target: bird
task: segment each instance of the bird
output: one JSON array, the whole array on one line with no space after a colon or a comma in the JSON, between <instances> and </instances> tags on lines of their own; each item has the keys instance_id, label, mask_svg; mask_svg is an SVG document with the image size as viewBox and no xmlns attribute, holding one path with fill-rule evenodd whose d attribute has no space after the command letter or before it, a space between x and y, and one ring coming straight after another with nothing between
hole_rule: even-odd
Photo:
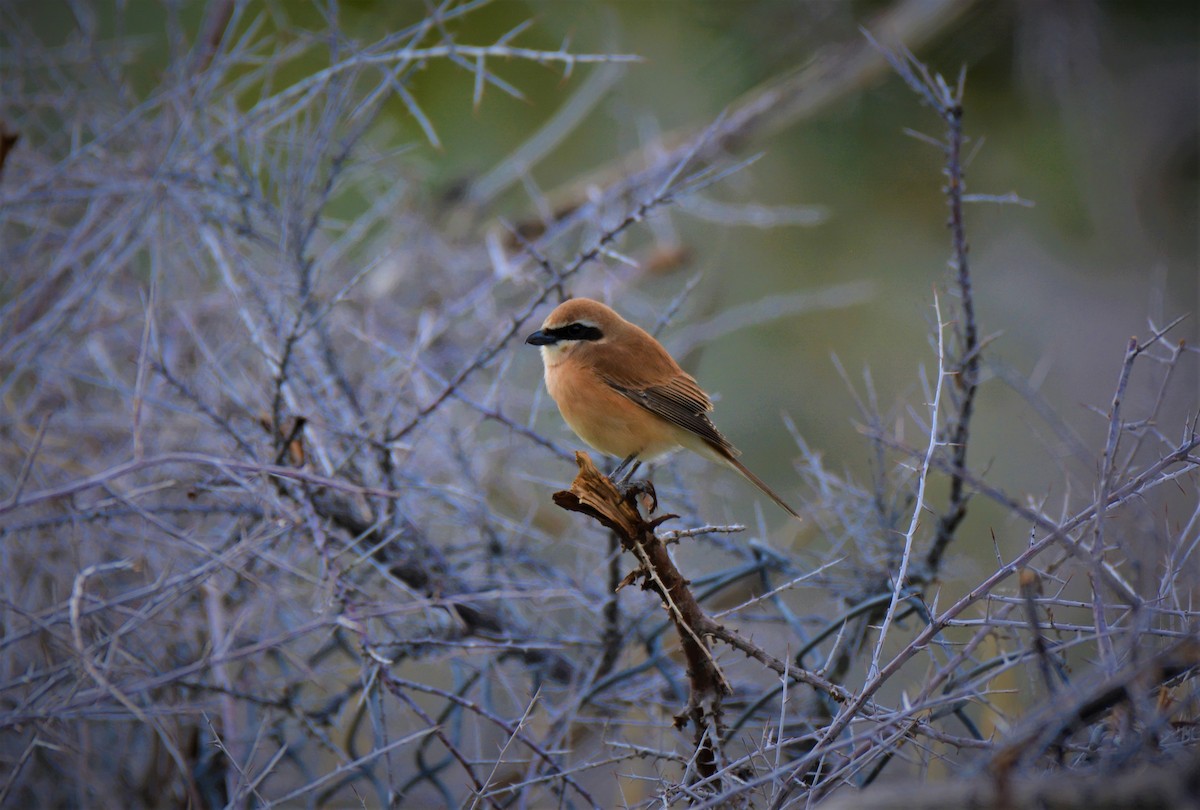
<instances>
[{"instance_id":1,"label":"bird","mask_svg":"<svg viewBox=\"0 0 1200 810\"><path fill-rule=\"evenodd\" d=\"M627 482L639 465L681 447L734 469L791 515L799 519L798 513L737 458L741 454L715 426L708 415L713 409L712 402L694 378L684 371L657 339L604 304L588 298L571 298L558 305L546 318L541 328L528 336L524 343L539 347L544 366L545 385L569 428L591 448L622 460L611 477L615 480L622 470L629 469L621 483Z\"/></svg>"}]
</instances>

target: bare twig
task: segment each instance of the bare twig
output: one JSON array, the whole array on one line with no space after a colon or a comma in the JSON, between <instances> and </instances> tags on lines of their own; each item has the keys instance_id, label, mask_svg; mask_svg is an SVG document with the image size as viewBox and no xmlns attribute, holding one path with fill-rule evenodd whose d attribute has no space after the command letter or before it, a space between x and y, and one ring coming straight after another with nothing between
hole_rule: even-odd
<instances>
[{"instance_id":1,"label":"bare twig","mask_svg":"<svg viewBox=\"0 0 1200 810\"><path fill-rule=\"evenodd\" d=\"M904 542L900 560L892 585L892 595L879 630L877 639L867 672L868 680L878 675L880 658L888 631L894 619L897 606L907 583L907 574L911 550L921 514L925 509L925 488L930 469L931 461L938 446L938 430L943 382L946 375L943 333L945 328L936 291L934 300L937 328L937 370L933 399L930 405L929 440L920 468L917 473L916 494L909 526L904 536Z\"/></svg>"}]
</instances>

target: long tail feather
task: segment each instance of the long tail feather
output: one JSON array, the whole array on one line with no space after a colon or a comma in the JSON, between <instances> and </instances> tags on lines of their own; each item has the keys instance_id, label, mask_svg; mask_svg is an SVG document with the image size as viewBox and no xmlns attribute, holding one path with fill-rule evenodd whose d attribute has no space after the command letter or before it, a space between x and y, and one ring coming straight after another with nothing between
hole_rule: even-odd
<instances>
[{"instance_id":1,"label":"long tail feather","mask_svg":"<svg viewBox=\"0 0 1200 810\"><path fill-rule=\"evenodd\" d=\"M737 458L726 454L725 461L787 512L797 519L802 519L798 513L790 506L763 481L741 463Z\"/></svg>"}]
</instances>

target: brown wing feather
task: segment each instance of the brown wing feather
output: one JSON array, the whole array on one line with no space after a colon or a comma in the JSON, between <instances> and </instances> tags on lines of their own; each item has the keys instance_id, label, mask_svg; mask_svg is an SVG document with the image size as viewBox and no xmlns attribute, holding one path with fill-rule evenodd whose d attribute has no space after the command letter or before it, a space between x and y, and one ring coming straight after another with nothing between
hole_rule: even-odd
<instances>
[{"instance_id":1,"label":"brown wing feather","mask_svg":"<svg viewBox=\"0 0 1200 810\"><path fill-rule=\"evenodd\" d=\"M713 409L711 402L690 376L683 375L664 385L639 387L630 386L606 377L604 381L617 392L659 417L680 427L700 437L722 455L732 458L737 452L729 442L717 429L706 414Z\"/></svg>"}]
</instances>

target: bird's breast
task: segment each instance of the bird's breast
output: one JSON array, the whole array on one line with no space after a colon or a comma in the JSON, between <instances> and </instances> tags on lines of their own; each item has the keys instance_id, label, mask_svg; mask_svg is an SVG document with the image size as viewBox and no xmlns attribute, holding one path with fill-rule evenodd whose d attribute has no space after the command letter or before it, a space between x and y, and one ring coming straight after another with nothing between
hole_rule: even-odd
<instances>
[{"instance_id":1,"label":"bird's breast","mask_svg":"<svg viewBox=\"0 0 1200 810\"><path fill-rule=\"evenodd\" d=\"M620 458L634 455L641 459L650 459L680 446L675 427L615 391L592 370L573 362L562 362L554 365L546 364L545 380L548 391L556 403L565 422L587 444L603 453Z\"/></svg>"}]
</instances>

